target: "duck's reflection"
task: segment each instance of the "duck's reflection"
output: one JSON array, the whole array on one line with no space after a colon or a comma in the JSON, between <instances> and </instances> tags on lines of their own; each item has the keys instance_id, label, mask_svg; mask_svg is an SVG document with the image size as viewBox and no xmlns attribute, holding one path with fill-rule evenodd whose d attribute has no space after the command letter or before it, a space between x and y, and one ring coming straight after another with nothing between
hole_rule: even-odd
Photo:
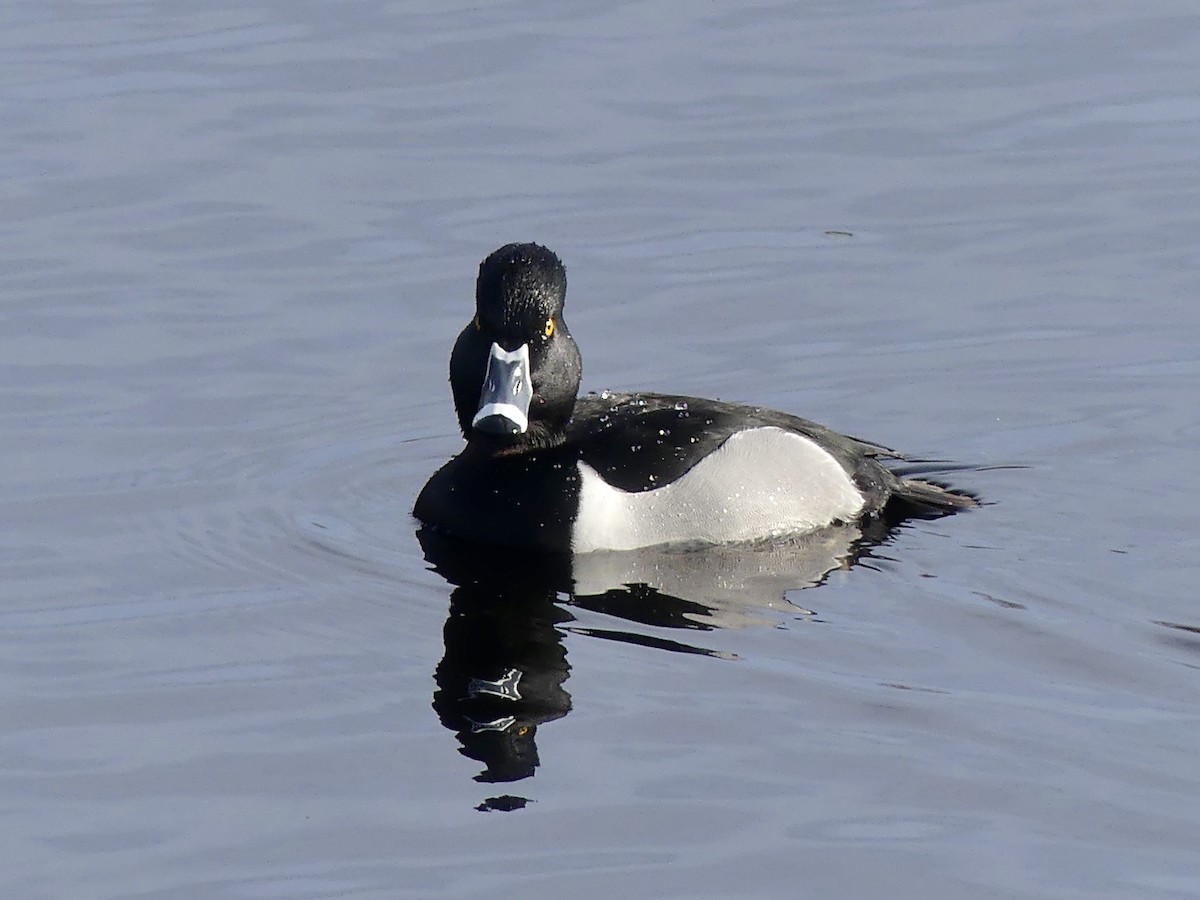
<instances>
[{"instance_id":1,"label":"duck's reflection","mask_svg":"<svg viewBox=\"0 0 1200 900\"><path fill-rule=\"evenodd\" d=\"M572 701L564 687L569 671L563 637L565 631L679 652L725 657L729 654L697 644L700 631L778 621L778 610L810 614L786 599L786 592L819 584L833 571L850 566L887 533L866 534L857 527L841 527L774 543L693 550L663 548L619 553L592 553L570 558L464 544L422 528L417 534L428 561L453 587L444 633L445 653L436 671L433 705L442 723L457 734L463 754L485 765L475 780L492 783L514 782L532 776L539 764L536 735L538 725L567 715ZM589 610L623 622L619 627L578 625L572 608ZM487 800L480 809L513 809L524 805L524 799L507 795ZM678 639L657 633L665 628L680 632Z\"/></svg>"},{"instance_id":2,"label":"duck's reflection","mask_svg":"<svg viewBox=\"0 0 1200 900\"><path fill-rule=\"evenodd\" d=\"M567 561L551 557L539 560L522 559L509 552L463 545L423 529L418 534L427 559L454 587L444 631L445 653L434 674L437 687L432 703L444 726L457 733L463 754L486 765L476 780L487 782L512 782L531 776L539 763L535 739L538 724L566 715L572 703L563 686L569 671L562 636L556 626L573 619L569 613L555 603L558 586L570 577Z\"/></svg>"}]
</instances>

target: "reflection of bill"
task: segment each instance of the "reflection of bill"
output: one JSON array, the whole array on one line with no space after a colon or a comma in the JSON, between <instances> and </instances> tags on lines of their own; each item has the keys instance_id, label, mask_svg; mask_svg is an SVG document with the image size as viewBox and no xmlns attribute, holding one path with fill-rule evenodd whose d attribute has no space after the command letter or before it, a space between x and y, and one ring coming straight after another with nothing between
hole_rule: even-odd
<instances>
[{"instance_id":1,"label":"reflection of bill","mask_svg":"<svg viewBox=\"0 0 1200 900\"><path fill-rule=\"evenodd\" d=\"M487 783L509 783L531 777L540 763L535 739L538 725L567 715L572 701L564 686L570 672L562 637L565 631L675 651L725 657L729 654L662 637L659 628L691 633L777 621L779 612L809 613L786 599L787 592L820 584L831 571L849 566L884 534L865 536L859 528L846 526L769 543L696 549L654 548L630 552L581 554L575 558L464 544L422 528L417 532L428 562L454 586L444 630L445 653L436 670L433 706L444 726L456 733L462 754L485 765L475 780ZM572 606L623 620L619 628L573 625ZM506 795L485 800L480 809L516 809L526 804L525 798Z\"/></svg>"}]
</instances>

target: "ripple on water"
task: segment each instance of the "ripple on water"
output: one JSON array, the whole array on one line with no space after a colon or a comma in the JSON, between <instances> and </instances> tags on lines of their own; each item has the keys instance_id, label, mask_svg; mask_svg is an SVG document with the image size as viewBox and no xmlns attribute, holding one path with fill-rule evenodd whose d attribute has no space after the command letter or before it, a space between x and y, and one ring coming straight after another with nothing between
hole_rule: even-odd
<instances>
[{"instance_id":1,"label":"ripple on water","mask_svg":"<svg viewBox=\"0 0 1200 900\"><path fill-rule=\"evenodd\" d=\"M0 501L0 510L10 522L20 522L25 539L7 541L6 553L25 575L28 593L0 610L0 623L23 628L201 611L250 603L275 603L315 585L370 581L404 584L423 579L424 567L413 567L410 463L392 423L346 415L321 421L247 432L230 428L222 439L209 428L200 442L194 430L168 428L123 436L108 447L112 457L95 459L94 470L104 470L107 460L120 456L120 468L44 478L24 496ZM73 539L71 557L64 557L47 535L68 532Z\"/></svg>"}]
</instances>

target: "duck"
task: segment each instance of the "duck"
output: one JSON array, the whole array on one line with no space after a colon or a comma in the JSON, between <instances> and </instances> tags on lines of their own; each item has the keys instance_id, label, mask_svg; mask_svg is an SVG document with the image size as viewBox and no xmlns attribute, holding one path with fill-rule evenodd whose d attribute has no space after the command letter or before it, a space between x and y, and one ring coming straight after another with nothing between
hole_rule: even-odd
<instances>
[{"instance_id":1,"label":"duck","mask_svg":"<svg viewBox=\"0 0 1200 900\"><path fill-rule=\"evenodd\" d=\"M474 316L454 341L449 368L451 393L465 447L433 474L418 495L412 513L423 526L470 543L570 554L631 550L662 545L717 545L765 540L884 518L937 517L979 505L976 496L929 480L896 474L883 461L906 459L887 447L852 437L783 411L740 403L649 392L579 393L583 358L563 316L567 284L565 267L554 251L536 243L510 243L489 254L478 267Z\"/></svg>"}]
</instances>

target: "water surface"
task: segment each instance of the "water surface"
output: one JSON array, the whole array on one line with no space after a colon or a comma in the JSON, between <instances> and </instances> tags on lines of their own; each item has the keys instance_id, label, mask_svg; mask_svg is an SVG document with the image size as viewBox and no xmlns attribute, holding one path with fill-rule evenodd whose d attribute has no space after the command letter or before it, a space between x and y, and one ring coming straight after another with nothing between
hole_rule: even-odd
<instances>
[{"instance_id":1,"label":"water surface","mask_svg":"<svg viewBox=\"0 0 1200 900\"><path fill-rule=\"evenodd\" d=\"M1200 17L1191 4L958 2L696 6L673 0L633 4L181 3L15 3L0 29L0 163L3 215L0 441L0 869L4 895L25 898L647 896L1195 897L1200 891L1197 439ZM680 567L675 559L592 560L572 574L530 567L527 581L460 577L423 550L408 510L425 477L459 448L445 375L450 344L469 316L475 266L489 250L514 239L549 243L569 267L568 319L584 354L586 389L650 388L772 405L919 455L971 466L952 477L993 502L974 514L906 525L860 554L852 537L816 555L758 549ZM522 670L523 720L471 732L507 714L463 706L463 695Z\"/></svg>"}]
</instances>

